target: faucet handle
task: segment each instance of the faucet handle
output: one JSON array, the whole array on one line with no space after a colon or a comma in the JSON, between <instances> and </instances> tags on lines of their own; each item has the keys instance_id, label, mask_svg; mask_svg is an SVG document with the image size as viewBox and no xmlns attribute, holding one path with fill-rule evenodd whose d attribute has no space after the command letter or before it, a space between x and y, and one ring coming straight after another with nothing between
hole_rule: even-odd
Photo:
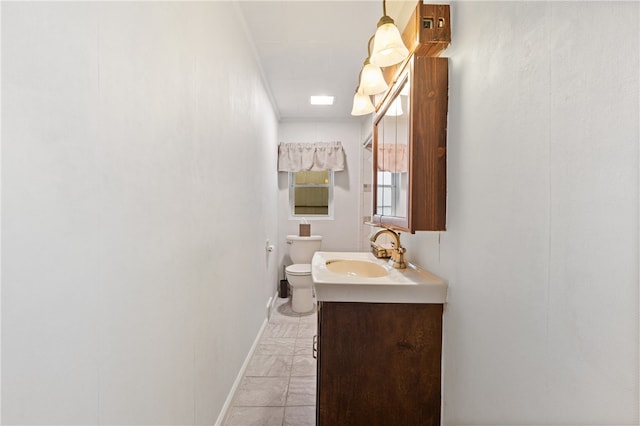
<instances>
[{"instance_id":1,"label":"faucet handle","mask_svg":"<svg viewBox=\"0 0 640 426\"><path fill-rule=\"evenodd\" d=\"M401 248L394 250L394 253L392 257L393 267L397 269L405 269L407 266L406 262L404 258L404 254L406 251L406 249L402 247Z\"/></svg>"}]
</instances>

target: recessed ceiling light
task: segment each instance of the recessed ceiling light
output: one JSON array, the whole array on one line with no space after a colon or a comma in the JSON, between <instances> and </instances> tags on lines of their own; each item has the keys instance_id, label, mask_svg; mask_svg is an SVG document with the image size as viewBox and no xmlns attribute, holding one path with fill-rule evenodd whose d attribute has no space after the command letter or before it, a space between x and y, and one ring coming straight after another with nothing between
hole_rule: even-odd
<instances>
[{"instance_id":1,"label":"recessed ceiling light","mask_svg":"<svg viewBox=\"0 0 640 426\"><path fill-rule=\"evenodd\" d=\"M310 104L313 105L333 105L334 101L334 97L332 96L311 96L310 99Z\"/></svg>"}]
</instances>

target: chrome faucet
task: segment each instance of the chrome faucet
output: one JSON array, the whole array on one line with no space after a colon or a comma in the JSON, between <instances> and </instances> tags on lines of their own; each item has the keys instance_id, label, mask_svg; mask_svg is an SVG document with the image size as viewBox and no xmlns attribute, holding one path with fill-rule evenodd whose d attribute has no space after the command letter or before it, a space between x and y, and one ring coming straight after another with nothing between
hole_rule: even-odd
<instances>
[{"instance_id":1,"label":"chrome faucet","mask_svg":"<svg viewBox=\"0 0 640 426\"><path fill-rule=\"evenodd\" d=\"M392 246L391 259L389 262L394 268L399 269L406 269L406 263L404 258L405 248L401 246L400 239L400 234L390 229L386 228L380 230L373 235L370 239L373 245L377 239L381 234L389 234L393 239Z\"/></svg>"}]
</instances>

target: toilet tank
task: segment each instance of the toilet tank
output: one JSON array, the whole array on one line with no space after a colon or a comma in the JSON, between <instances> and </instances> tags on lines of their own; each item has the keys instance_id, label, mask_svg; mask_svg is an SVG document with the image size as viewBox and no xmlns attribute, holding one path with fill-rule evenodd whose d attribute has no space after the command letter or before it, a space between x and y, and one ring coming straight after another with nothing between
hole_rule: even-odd
<instances>
[{"instance_id":1,"label":"toilet tank","mask_svg":"<svg viewBox=\"0 0 640 426\"><path fill-rule=\"evenodd\" d=\"M294 235L287 235L287 244L289 244L289 256L294 264L310 264L314 253L320 249L322 240L322 237L318 235L314 235L305 237Z\"/></svg>"}]
</instances>

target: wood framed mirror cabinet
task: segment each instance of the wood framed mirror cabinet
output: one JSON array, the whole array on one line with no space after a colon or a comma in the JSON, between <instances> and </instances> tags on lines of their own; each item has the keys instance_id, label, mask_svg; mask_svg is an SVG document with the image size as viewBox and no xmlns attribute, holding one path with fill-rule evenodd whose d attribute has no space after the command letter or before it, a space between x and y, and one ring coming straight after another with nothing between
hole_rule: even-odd
<instances>
[{"instance_id":1,"label":"wood framed mirror cabinet","mask_svg":"<svg viewBox=\"0 0 640 426\"><path fill-rule=\"evenodd\" d=\"M440 231L446 229L446 145L448 98L448 59L414 54L409 59L381 105L374 120L373 139L373 223L413 233L417 231Z\"/></svg>"}]
</instances>

